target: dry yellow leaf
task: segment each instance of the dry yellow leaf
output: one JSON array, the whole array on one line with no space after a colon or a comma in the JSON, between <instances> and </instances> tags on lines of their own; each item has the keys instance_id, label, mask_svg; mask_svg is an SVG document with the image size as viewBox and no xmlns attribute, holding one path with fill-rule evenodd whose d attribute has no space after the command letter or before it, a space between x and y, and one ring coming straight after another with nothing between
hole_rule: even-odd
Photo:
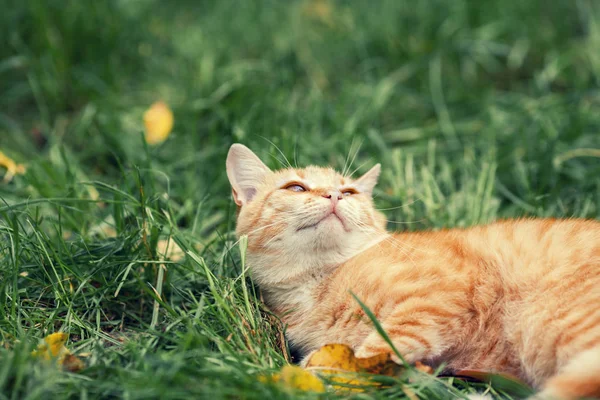
<instances>
[{"instance_id":1,"label":"dry yellow leaf","mask_svg":"<svg viewBox=\"0 0 600 400\"><path fill-rule=\"evenodd\" d=\"M55 360L56 364L72 372L76 372L84 368L84 363L77 357L71 354L71 353L65 345L68 338L67 334L58 332L60 333L54 333L49 335L44 338L43 342L38 345L37 349L32 352L33 356L49 361Z\"/></svg>"},{"instance_id":2,"label":"dry yellow leaf","mask_svg":"<svg viewBox=\"0 0 600 400\"><path fill-rule=\"evenodd\" d=\"M310 371L322 373L333 382L338 383L342 385L333 385L337 389L347 389L361 391L360 387L352 388L352 386L370 386L376 384L366 377L357 375L357 373L365 373L381 375L394 376L403 370L402 367L392 361L390 355L386 353L367 358L358 358L354 355L354 351L346 345L340 344L329 344L321 348L312 354L305 367Z\"/></svg>"},{"instance_id":3,"label":"dry yellow leaf","mask_svg":"<svg viewBox=\"0 0 600 400\"><path fill-rule=\"evenodd\" d=\"M151 105L149 109L144 113L145 135L145 139L148 144L153 145L164 142L170 134L173 127L174 119L172 111L167 104L161 101L158 101Z\"/></svg>"},{"instance_id":4,"label":"dry yellow leaf","mask_svg":"<svg viewBox=\"0 0 600 400\"><path fill-rule=\"evenodd\" d=\"M306 369L319 370L357 372L364 372L382 375L393 376L402 370L402 367L392 361L390 355L386 353L367 358L357 358L354 354L354 352L349 346L341 344L330 344L322 347L311 356L306 365Z\"/></svg>"},{"instance_id":5,"label":"dry yellow leaf","mask_svg":"<svg viewBox=\"0 0 600 400\"><path fill-rule=\"evenodd\" d=\"M262 376L258 378L263 382L272 382L279 383L288 388L321 393L325 391L325 385L320 379L301 367L291 365L287 365L282 368L280 372L268 377Z\"/></svg>"},{"instance_id":6,"label":"dry yellow leaf","mask_svg":"<svg viewBox=\"0 0 600 400\"><path fill-rule=\"evenodd\" d=\"M79 358L76 356L72 354L67 354L69 355L66 355L62 363L63 368L68 371L73 372L78 372L82 370L85 366L84 362Z\"/></svg>"},{"instance_id":7,"label":"dry yellow leaf","mask_svg":"<svg viewBox=\"0 0 600 400\"><path fill-rule=\"evenodd\" d=\"M322 347L311 355L306 364L305 369L295 366L284 366L280 372L269 377L260 377L261 382L277 382L291 388L303 390L321 392L325 391L325 385L313 372L326 379L335 390L363 391L365 386L379 386L379 383L372 380L365 374L397 376L405 369L391 360L390 354L384 353L368 358L357 358L349 346L341 344L330 344ZM432 369L424 364L416 363L415 368L423 372L431 373Z\"/></svg>"},{"instance_id":8,"label":"dry yellow leaf","mask_svg":"<svg viewBox=\"0 0 600 400\"><path fill-rule=\"evenodd\" d=\"M4 182L9 182L15 175L19 174L23 175L26 171L26 167L22 164L17 164L14 160L7 156L2 152L0 150L0 167L6 168L6 172L3 178Z\"/></svg>"},{"instance_id":9,"label":"dry yellow leaf","mask_svg":"<svg viewBox=\"0 0 600 400\"><path fill-rule=\"evenodd\" d=\"M32 352L32 355L42 358L46 360L65 358L63 357L67 354L70 354L69 350L64 346L68 338L68 335L64 333L54 333L45 337L42 344L38 345L37 349Z\"/></svg>"}]
</instances>

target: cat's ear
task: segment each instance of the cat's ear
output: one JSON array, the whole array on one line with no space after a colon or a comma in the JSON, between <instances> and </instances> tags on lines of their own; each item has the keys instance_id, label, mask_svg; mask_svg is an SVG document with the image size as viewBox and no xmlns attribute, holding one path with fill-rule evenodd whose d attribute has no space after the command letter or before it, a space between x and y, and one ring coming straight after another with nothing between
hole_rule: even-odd
<instances>
[{"instance_id":1,"label":"cat's ear","mask_svg":"<svg viewBox=\"0 0 600 400\"><path fill-rule=\"evenodd\" d=\"M381 164L377 164L357 180L354 183L360 192L366 193L368 194L372 194L374 188L377 183L380 174L381 168Z\"/></svg>"},{"instance_id":2,"label":"cat's ear","mask_svg":"<svg viewBox=\"0 0 600 400\"><path fill-rule=\"evenodd\" d=\"M249 203L257 193L258 186L263 183L265 178L271 171L250 149L243 145L239 144L233 144L229 150L226 162L226 170L228 178L232 187L232 191L235 202L239 207Z\"/></svg>"}]
</instances>

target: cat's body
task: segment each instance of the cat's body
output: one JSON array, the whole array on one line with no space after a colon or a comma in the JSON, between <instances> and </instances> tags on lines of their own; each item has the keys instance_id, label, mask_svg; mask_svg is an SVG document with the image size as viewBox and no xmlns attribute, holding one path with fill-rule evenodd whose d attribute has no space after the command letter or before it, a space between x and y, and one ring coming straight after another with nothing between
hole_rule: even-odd
<instances>
[{"instance_id":1,"label":"cat's body","mask_svg":"<svg viewBox=\"0 0 600 400\"><path fill-rule=\"evenodd\" d=\"M600 344L600 326L595 335L570 336L571 327L584 328L590 313L600 309L600 274L596 273L600 262L600 244L595 248L580 248L577 244L589 242L595 232L597 243L600 224L588 221L520 220L469 229L395 235L374 245L338 266L328 275L311 281L312 277L303 277L299 286L265 287L266 301L288 326L287 333L292 344L307 352L329 343L345 343L356 349L359 357L390 351L348 291L353 293L369 307L390 335L405 337L394 341L407 359L425 361L434 365L444 361L450 370L475 369L499 370L517 375L537 385L553 374L557 366L565 363L577 350ZM563 298L576 285L579 297L565 302ZM595 265L586 262L594 259L598 260Z\"/></svg>"},{"instance_id":2,"label":"cat's body","mask_svg":"<svg viewBox=\"0 0 600 400\"><path fill-rule=\"evenodd\" d=\"M449 369L482 369L512 373L543 389L541 397L573 398L587 396L600 397L600 222L580 220L510 220L479 227L431 232L389 234L385 230L385 219L372 205L371 192L379 174L378 165L358 180L346 178L329 169L313 167L270 172L248 148L234 144L228 158L227 168L237 204L241 206L237 230L239 235L248 235L248 263L269 307L287 324L287 334L291 344L305 354L329 343L349 344L360 357L391 351L352 296L352 292L372 310L407 362L423 361L434 365L444 362Z\"/></svg>"}]
</instances>

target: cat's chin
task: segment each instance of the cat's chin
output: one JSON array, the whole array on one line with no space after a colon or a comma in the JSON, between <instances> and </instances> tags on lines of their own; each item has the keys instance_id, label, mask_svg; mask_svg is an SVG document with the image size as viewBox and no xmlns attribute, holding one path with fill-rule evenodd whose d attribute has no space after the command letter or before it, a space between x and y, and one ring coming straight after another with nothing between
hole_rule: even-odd
<instances>
[{"instance_id":1,"label":"cat's chin","mask_svg":"<svg viewBox=\"0 0 600 400\"><path fill-rule=\"evenodd\" d=\"M330 225L340 226L345 232L350 232L351 230L348 225L344 218L338 214L334 213L332 213L325 222L329 221Z\"/></svg>"},{"instance_id":2,"label":"cat's chin","mask_svg":"<svg viewBox=\"0 0 600 400\"><path fill-rule=\"evenodd\" d=\"M340 228L347 232L350 232L350 229L347 224L342 217L335 213L331 213L313 224L302 226L296 229L296 232L300 232L312 230L315 231L326 229L329 230Z\"/></svg>"}]
</instances>

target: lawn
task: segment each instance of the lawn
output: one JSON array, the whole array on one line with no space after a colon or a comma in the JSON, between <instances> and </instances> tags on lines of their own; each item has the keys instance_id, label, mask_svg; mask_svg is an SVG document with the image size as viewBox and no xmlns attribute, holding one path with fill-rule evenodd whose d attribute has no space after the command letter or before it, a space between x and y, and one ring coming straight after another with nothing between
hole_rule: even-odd
<instances>
[{"instance_id":1,"label":"lawn","mask_svg":"<svg viewBox=\"0 0 600 400\"><path fill-rule=\"evenodd\" d=\"M533 216L600 218L600 8L594 0L528 0L252 1L0 0L0 152L26 166L26 172L0 182L0 399L95 398L260 398L317 397L260 381L259 376L276 371L291 359L280 322L264 308L244 268L234 231L236 210L225 173L225 155L232 142L248 144L273 169L286 163L330 165L342 170L350 159L358 174L380 161L384 169L375 196L376 207L386 210L390 230L417 230L480 224L499 218ZM424 376L414 380L388 379L388 388L337 394L362 398L453 398L475 390L488 390L498 398L510 398L499 389ZM70 334L67 346L87 364L79 373L64 372L30 356L42 337L58 331ZM158 99L170 104L175 118L174 130L164 143L150 146L144 142L143 112ZM184 253L164 251L177 245Z\"/></svg>"}]
</instances>

